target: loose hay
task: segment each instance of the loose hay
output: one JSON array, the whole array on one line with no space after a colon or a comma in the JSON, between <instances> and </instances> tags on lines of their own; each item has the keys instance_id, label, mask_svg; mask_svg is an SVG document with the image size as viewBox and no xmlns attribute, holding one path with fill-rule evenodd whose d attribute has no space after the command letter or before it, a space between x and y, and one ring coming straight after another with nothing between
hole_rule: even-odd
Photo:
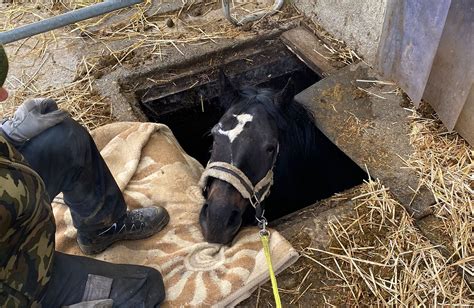
<instances>
[{"instance_id":1,"label":"loose hay","mask_svg":"<svg viewBox=\"0 0 474 308\"><path fill-rule=\"evenodd\" d=\"M415 228L412 220L402 206L391 197L387 189L378 181L370 181L362 186L361 195L352 198L356 205L354 217L336 218L328 224L331 238L330 249L324 250L309 247L303 250L303 256L323 267L327 271L328 277L327 291L338 289L339 297L326 299L328 304L341 305L403 306L474 305L471 291L454 266L426 239Z\"/></svg>"},{"instance_id":2,"label":"loose hay","mask_svg":"<svg viewBox=\"0 0 474 308\"><path fill-rule=\"evenodd\" d=\"M3 117L11 116L18 106L28 98L39 97L46 97L54 99L62 109L67 110L72 116L76 120L90 130L108 123L112 122L113 118L111 114L111 105L92 88L93 78L90 73L91 69L84 60L82 65L86 67L84 76L80 79L57 88L38 89L34 84L34 77L25 76L21 79L14 77L13 82L17 83L16 89L8 102L0 104L0 115Z\"/></svg>"},{"instance_id":3,"label":"loose hay","mask_svg":"<svg viewBox=\"0 0 474 308\"><path fill-rule=\"evenodd\" d=\"M450 133L436 116L432 118L425 118L413 109L410 140L415 148L415 152L406 162L409 167L417 172L423 184L432 191L436 201L434 205L435 215L444 222L444 232L451 238L453 250L452 252L454 261L474 276L474 205L473 201L474 191L474 150L456 132Z\"/></svg>"}]
</instances>

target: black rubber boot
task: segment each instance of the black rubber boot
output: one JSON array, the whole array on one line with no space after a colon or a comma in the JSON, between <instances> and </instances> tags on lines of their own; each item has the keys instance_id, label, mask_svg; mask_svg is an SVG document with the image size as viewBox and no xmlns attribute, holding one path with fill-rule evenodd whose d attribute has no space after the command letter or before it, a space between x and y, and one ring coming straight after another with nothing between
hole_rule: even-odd
<instances>
[{"instance_id":1,"label":"black rubber boot","mask_svg":"<svg viewBox=\"0 0 474 308\"><path fill-rule=\"evenodd\" d=\"M92 232L78 232L77 241L83 253L87 255L96 254L102 252L114 242L122 240L133 240L146 238L158 232L168 224L169 220L169 215L165 209L161 207L150 207L128 211L127 211L126 215L110 226L106 228Z\"/></svg>"}]
</instances>

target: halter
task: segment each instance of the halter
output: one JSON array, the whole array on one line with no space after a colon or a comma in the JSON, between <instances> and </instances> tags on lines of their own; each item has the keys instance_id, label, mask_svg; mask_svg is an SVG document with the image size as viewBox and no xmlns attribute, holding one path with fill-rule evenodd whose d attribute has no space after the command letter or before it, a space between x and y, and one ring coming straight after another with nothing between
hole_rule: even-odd
<instances>
[{"instance_id":1,"label":"halter","mask_svg":"<svg viewBox=\"0 0 474 308\"><path fill-rule=\"evenodd\" d=\"M272 264L270 253L270 247L269 242L270 232L265 228L268 224L267 220L264 215L265 211L261 202L269 195L271 186L273 185L273 171L279 152L279 144L273 159L272 166L265 176L254 186L248 177L237 167L230 163L219 161L213 162L209 162L201 177L199 184L204 191L208 189L207 181L210 176L231 184L241 194L243 198L248 199L250 203L256 210L256 218L260 230L259 234L261 239L272 285L273 292L277 308L281 308L281 302L276 279Z\"/></svg>"},{"instance_id":2,"label":"halter","mask_svg":"<svg viewBox=\"0 0 474 308\"><path fill-rule=\"evenodd\" d=\"M199 184L203 191L207 191L207 181L209 177L216 178L230 184L240 193L243 198L248 199L251 205L257 210L257 208L270 193L270 189L273 184L273 170L279 151L279 145L273 160L272 166L267 173L257 184L253 185L250 179L237 167L232 164L223 161L209 162L201 177Z\"/></svg>"}]
</instances>

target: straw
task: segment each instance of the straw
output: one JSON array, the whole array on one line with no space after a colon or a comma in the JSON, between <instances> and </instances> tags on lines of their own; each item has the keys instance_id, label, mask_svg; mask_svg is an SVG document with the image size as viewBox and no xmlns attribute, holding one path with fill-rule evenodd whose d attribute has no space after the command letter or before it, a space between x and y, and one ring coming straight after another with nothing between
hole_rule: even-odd
<instances>
[{"instance_id":1,"label":"straw","mask_svg":"<svg viewBox=\"0 0 474 308\"><path fill-rule=\"evenodd\" d=\"M53 88L39 89L33 85L35 76L30 77L26 80L13 77L13 81L18 85L9 101L0 105L0 114L4 117L12 116L17 107L27 99L35 97L46 97L54 99L58 103L60 108L68 111L74 119L90 130L108 123L112 122L111 109L111 105L104 100L92 87L93 77L91 74L91 66L84 59L81 65L85 67L83 77L73 82L57 88Z\"/></svg>"},{"instance_id":2,"label":"straw","mask_svg":"<svg viewBox=\"0 0 474 308\"><path fill-rule=\"evenodd\" d=\"M474 299L470 297L471 293L466 283L445 257L417 230L412 219L401 205L391 197L389 190L381 184L379 180L370 180L360 187L360 192L352 199L355 203L355 213L350 217L338 217L329 222L329 234L332 240L328 250L308 247L302 251L303 256L325 269L332 280L341 288L340 295L347 294L350 299L346 304L351 305L383 306L392 305L402 306L435 305L474 305ZM331 305L332 297L325 297L325 301Z\"/></svg>"},{"instance_id":3,"label":"straw","mask_svg":"<svg viewBox=\"0 0 474 308\"><path fill-rule=\"evenodd\" d=\"M432 191L436 201L433 207L436 215L444 224L443 230L451 238L455 256L461 260L474 255L474 204L473 200L474 192L474 150L456 132L450 134L435 114L428 119L412 109L412 119L410 140L415 149L414 154L406 161L407 167L415 170L420 177L422 184Z\"/></svg>"}]
</instances>

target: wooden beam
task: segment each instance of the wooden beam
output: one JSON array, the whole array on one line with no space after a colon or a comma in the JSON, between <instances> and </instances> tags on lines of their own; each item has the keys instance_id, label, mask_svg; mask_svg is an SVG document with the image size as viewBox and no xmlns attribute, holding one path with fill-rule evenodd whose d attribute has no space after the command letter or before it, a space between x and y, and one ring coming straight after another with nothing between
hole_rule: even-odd
<instances>
[{"instance_id":1,"label":"wooden beam","mask_svg":"<svg viewBox=\"0 0 474 308\"><path fill-rule=\"evenodd\" d=\"M287 47L293 53L302 61L316 73L322 76L327 76L336 71L338 69L329 61L330 54L326 48L324 47L322 42L307 29L303 27L298 27L285 32L281 35L280 39Z\"/></svg>"}]
</instances>

